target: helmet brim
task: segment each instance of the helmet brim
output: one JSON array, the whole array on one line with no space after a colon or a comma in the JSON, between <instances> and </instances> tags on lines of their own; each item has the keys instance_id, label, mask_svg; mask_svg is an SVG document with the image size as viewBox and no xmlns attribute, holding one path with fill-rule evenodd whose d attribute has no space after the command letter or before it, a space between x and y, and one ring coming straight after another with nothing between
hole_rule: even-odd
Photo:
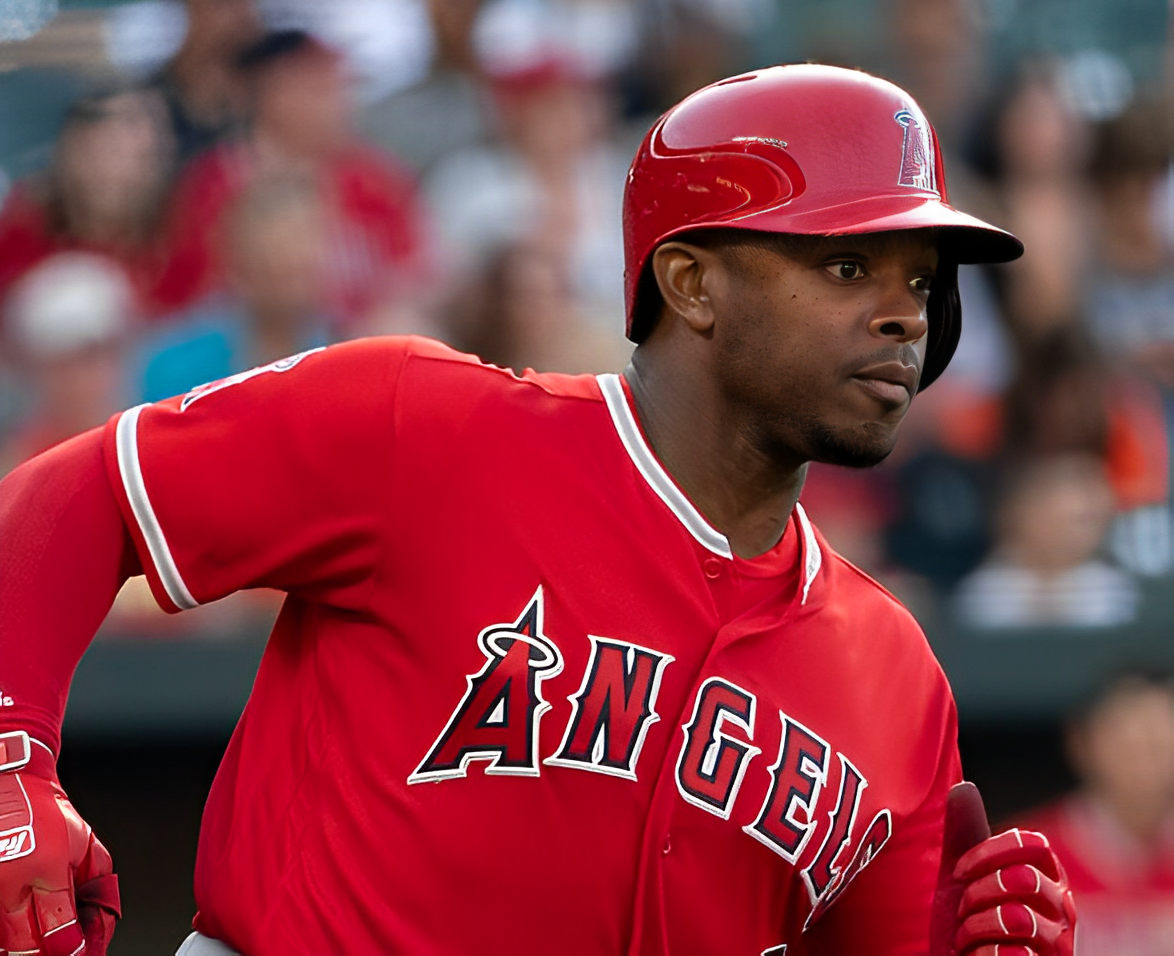
<instances>
[{"instance_id":1,"label":"helmet brim","mask_svg":"<svg viewBox=\"0 0 1174 956\"><path fill-rule=\"evenodd\" d=\"M1014 235L933 198L918 199L887 197L878 197L797 213L785 206L752 214L739 220L724 222L723 226L769 232L809 235L854 235L935 227L942 231L942 246L958 264L1002 263L1018 259L1024 252L1023 244Z\"/></svg>"}]
</instances>

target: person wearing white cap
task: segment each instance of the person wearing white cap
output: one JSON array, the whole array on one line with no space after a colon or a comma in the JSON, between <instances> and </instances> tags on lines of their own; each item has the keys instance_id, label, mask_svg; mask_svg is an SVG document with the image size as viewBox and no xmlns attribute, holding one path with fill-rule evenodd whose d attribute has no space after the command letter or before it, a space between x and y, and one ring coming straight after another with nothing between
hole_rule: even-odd
<instances>
[{"instance_id":1,"label":"person wearing white cap","mask_svg":"<svg viewBox=\"0 0 1174 956\"><path fill-rule=\"evenodd\" d=\"M102 423L121 406L123 387L123 347L136 312L133 287L123 269L109 258L90 253L68 252L52 256L29 272L13 289L4 306L5 333L32 400L29 412L0 445L0 475L8 471L24 460L81 431Z\"/></svg>"}]
</instances>

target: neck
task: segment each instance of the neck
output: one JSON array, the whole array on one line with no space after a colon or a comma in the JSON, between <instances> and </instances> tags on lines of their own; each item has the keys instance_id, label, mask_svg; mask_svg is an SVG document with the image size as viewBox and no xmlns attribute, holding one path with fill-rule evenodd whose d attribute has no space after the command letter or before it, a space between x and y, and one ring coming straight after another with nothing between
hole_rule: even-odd
<instances>
[{"instance_id":1,"label":"neck","mask_svg":"<svg viewBox=\"0 0 1174 956\"><path fill-rule=\"evenodd\" d=\"M751 558L771 549L780 540L802 490L807 468L805 461L781 462L763 452L755 442L751 430L722 398L712 377L685 375L686 363L671 363L666 355L638 348L624 374L631 388L641 424L649 442L662 464L712 527L725 535L735 555Z\"/></svg>"}]
</instances>

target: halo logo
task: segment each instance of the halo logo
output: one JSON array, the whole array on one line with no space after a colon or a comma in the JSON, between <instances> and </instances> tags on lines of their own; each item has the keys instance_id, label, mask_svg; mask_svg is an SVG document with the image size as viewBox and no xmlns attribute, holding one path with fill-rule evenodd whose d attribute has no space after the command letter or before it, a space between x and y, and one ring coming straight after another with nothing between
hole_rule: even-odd
<instances>
[{"instance_id":1,"label":"halo logo","mask_svg":"<svg viewBox=\"0 0 1174 956\"><path fill-rule=\"evenodd\" d=\"M908 109L903 109L894 114L894 119L903 129L902 160L898 184L928 191L939 192L936 183L933 147L927 124Z\"/></svg>"}]
</instances>

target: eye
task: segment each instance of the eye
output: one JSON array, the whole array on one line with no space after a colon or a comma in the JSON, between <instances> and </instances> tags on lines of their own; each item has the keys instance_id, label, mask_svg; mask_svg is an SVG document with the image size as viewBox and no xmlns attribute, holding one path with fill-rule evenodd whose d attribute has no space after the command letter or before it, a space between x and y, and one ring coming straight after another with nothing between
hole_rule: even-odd
<instances>
[{"instance_id":1,"label":"eye","mask_svg":"<svg viewBox=\"0 0 1174 956\"><path fill-rule=\"evenodd\" d=\"M857 281L864 278L867 274L863 264L856 260L846 259L829 263L825 266L835 278L846 281Z\"/></svg>"},{"instance_id":2,"label":"eye","mask_svg":"<svg viewBox=\"0 0 1174 956\"><path fill-rule=\"evenodd\" d=\"M910 286L915 292L923 294L928 294L932 289L934 278L931 274L916 278L910 282Z\"/></svg>"}]
</instances>

